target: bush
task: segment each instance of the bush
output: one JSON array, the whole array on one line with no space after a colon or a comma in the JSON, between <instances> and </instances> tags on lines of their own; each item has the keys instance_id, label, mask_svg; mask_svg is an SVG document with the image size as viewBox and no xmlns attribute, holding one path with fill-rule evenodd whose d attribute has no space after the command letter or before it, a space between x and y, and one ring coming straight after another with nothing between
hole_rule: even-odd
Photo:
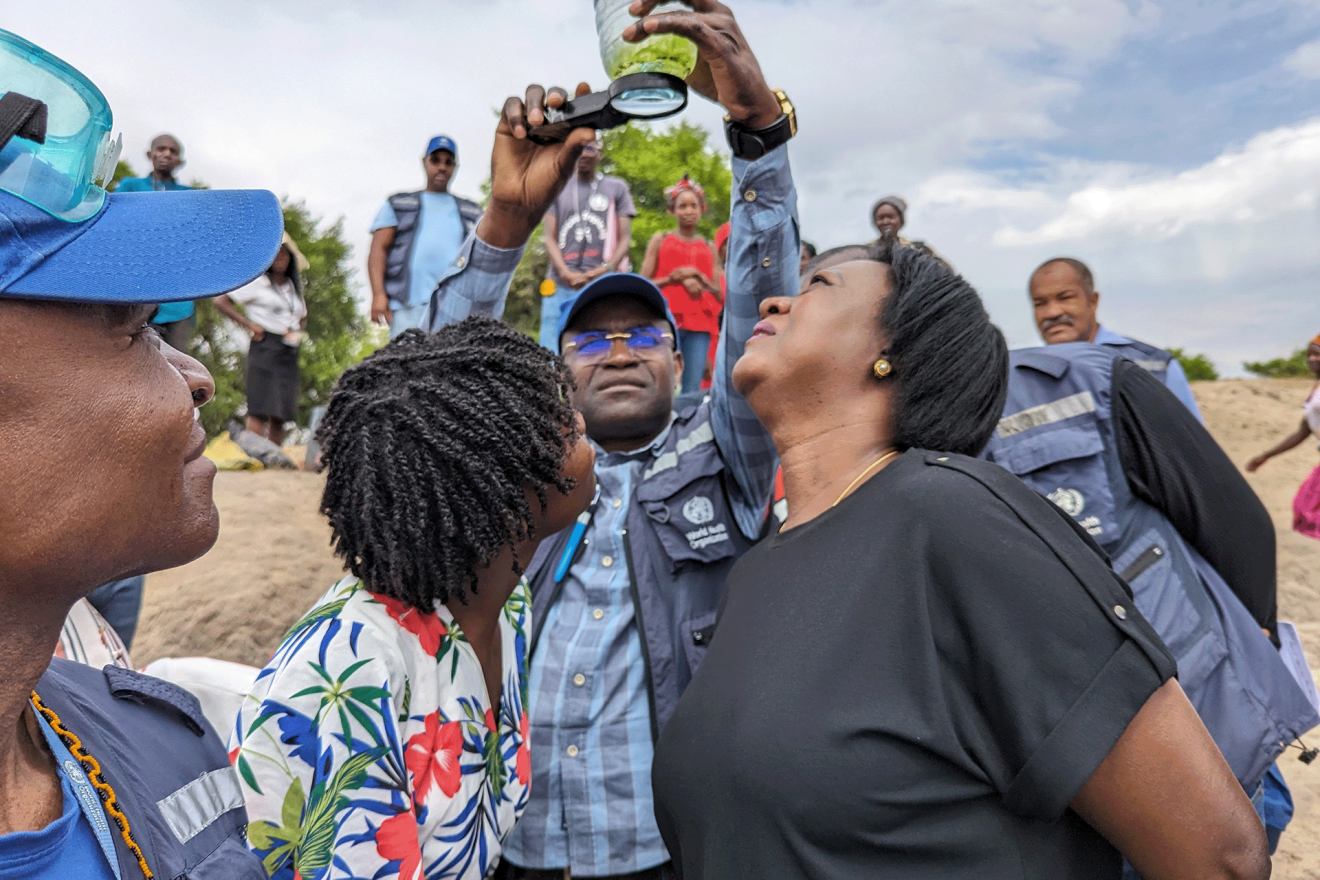
<instances>
[{"instance_id":1,"label":"bush","mask_svg":"<svg viewBox=\"0 0 1320 880\"><path fill-rule=\"evenodd\" d=\"M1176 359L1182 367L1189 381L1211 381L1219 379L1219 374L1210 359L1204 354L1188 355L1180 348L1169 348L1168 350Z\"/></svg>"},{"instance_id":2,"label":"bush","mask_svg":"<svg viewBox=\"0 0 1320 880\"><path fill-rule=\"evenodd\" d=\"M1260 377L1271 378L1303 377L1312 375L1306 363L1306 349L1298 349L1286 358L1276 358L1272 360L1261 362L1244 362L1243 366L1248 372Z\"/></svg>"}]
</instances>

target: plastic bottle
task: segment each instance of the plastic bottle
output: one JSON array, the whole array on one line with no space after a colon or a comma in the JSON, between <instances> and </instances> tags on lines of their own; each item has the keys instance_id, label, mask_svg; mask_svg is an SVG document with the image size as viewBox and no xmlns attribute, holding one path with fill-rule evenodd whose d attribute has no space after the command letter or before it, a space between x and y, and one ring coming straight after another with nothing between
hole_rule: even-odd
<instances>
[{"instance_id":1,"label":"plastic bottle","mask_svg":"<svg viewBox=\"0 0 1320 880\"><path fill-rule=\"evenodd\" d=\"M670 34L652 36L639 43L630 43L623 40L621 34L635 19L627 10L633 0L594 0L597 30L600 42L601 56L607 74L613 81L629 74L644 72L666 73L684 79L692 73L697 59L697 46L686 38ZM668 2L657 5L652 14L688 9L682 3Z\"/></svg>"}]
</instances>

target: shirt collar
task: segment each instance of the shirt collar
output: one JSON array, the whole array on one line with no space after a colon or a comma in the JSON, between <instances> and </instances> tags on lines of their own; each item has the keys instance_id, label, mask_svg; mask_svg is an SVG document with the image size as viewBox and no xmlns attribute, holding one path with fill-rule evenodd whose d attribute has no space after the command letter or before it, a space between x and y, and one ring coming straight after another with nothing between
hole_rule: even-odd
<instances>
[{"instance_id":1,"label":"shirt collar","mask_svg":"<svg viewBox=\"0 0 1320 880\"><path fill-rule=\"evenodd\" d=\"M1102 325L1099 325L1094 340L1094 344L1128 344L1133 341L1128 338L1109 330Z\"/></svg>"}]
</instances>

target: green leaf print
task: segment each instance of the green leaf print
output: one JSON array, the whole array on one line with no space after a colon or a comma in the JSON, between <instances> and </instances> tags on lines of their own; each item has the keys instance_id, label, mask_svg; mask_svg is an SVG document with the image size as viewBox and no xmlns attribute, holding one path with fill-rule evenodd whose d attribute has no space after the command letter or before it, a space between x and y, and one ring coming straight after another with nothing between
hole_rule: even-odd
<instances>
[{"instance_id":1,"label":"green leaf print","mask_svg":"<svg viewBox=\"0 0 1320 880\"><path fill-rule=\"evenodd\" d=\"M346 598L333 601L314 608L294 624L284 636L280 643L287 643L297 634L315 625L321 621L339 616L347 601Z\"/></svg>"},{"instance_id":2,"label":"green leaf print","mask_svg":"<svg viewBox=\"0 0 1320 880\"><path fill-rule=\"evenodd\" d=\"M285 862L287 856L296 849L302 835L301 818L304 796L301 780L295 777L284 798L281 810L281 826L265 820L250 823L247 828L247 837L252 847L260 851L271 850L263 857L263 865L270 875Z\"/></svg>"},{"instance_id":3,"label":"green leaf print","mask_svg":"<svg viewBox=\"0 0 1320 880\"><path fill-rule=\"evenodd\" d=\"M295 868L301 875L310 877L329 866L333 857L333 847L337 828L336 815L348 805L349 800L343 793L361 788L366 779L368 769L389 751L381 746L351 756L336 772L328 785L319 782L312 790L303 819L302 837L294 857Z\"/></svg>"}]
</instances>

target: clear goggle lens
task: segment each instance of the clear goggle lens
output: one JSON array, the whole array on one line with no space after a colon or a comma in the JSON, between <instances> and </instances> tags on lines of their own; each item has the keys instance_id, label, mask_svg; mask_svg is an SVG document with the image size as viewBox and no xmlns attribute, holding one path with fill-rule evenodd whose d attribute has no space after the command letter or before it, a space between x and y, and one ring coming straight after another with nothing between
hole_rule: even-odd
<instances>
[{"instance_id":1,"label":"clear goggle lens","mask_svg":"<svg viewBox=\"0 0 1320 880\"><path fill-rule=\"evenodd\" d=\"M78 71L38 47L7 31L0 30L0 95L15 92L47 104L47 135L42 145L15 135L0 151L0 188L70 223L85 220L101 209L106 193L104 187L112 178L123 142L120 137L111 138L112 113L102 93Z\"/></svg>"}]
</instances>

